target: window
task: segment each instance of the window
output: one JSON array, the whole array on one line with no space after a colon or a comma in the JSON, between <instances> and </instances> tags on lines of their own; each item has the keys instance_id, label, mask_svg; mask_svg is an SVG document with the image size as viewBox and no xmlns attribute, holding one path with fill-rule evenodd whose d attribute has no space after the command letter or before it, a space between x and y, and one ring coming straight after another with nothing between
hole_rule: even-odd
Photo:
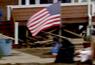
<instances>
[{"instance_id":1,"label":"window","mask_svg":"<svg viewBox=\"0 0 95 65\"><path fill-rule=\"evenodd\" d=\"M53 3L53 0L48 0L48 3Z\"/></svg>"},{"instance_id":2,"label":"window","mask_svg":"<svg viewBox=\"0 0 95 65\"><path fill-rule=\"evenodd\" d=\"M30 0L30 4L35 4L35 0Z\"/></svg>"},{"instance_id":3,"label":"window","mask_svg":"<svg viewBox=\"0 0 95 65\"><path fill-rule=\"evenodd\" d=\"M40 0L40 4L44 4L48 3L48 0Z\"/></svg>"},{"instance_id":4,"label":"window","mask_svg":"<svg viewBox=\"0 0 95 65\"><path fill-rule=\"evenodd\" d=\"M42 4L53 3L53 0L40 0L40 4Z\"/></svg>"},{"instance_id":5,"label":"window","mask_svg":"<svg viewBox=\"0 0 95 65\"><path fill-rule=\"evenodd\" d=\"M25 0L22 0L21 3L23 5L25 5Z\"/></svg>"},{"instance_id":6,"label":"window","mask_svg":"<svg viewBox=\"0 0 95 65\"><path fill-rule=\"evenodd\" d=\"M71 0L61 0L63 4L64 3L71 3Z\"/></svg>"}]
</instances>

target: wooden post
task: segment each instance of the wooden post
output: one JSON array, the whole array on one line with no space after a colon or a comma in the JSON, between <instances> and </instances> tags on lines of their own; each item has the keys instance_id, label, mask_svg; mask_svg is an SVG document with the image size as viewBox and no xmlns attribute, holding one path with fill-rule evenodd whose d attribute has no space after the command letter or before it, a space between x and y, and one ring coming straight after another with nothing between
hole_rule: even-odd
<instances>
[{"instance_id":1,"label":"wooden post","mask_svg":"<svg viewBox=\"0 0 95 65\"><path fill-rule=\"evenodd\" d=\"M26 45L29 49L30 47L27 37L28 39L28 30L26 30Z\"/></svg>"}]
</instances>

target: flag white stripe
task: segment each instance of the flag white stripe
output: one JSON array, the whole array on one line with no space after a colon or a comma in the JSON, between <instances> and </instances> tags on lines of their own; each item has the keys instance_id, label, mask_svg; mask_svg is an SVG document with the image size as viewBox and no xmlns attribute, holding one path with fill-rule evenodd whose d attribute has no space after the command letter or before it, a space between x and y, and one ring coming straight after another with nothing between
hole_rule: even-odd
<instances>
[{"instance_id":1,"label":"flag white stripe","mask_svg":"<svg viewBox=\"0 0 95 65\"><path fill-rule=\"evenodd\" d=\"M29 28L31 30L35 29L35 30L44 25L45 24L49 23L53 21L60 20L60 18L55 18L57 19L53 19L46 21L39 23L39 24Z\"/></svg>"},{"instance_id":2,"label":"flag white stripe","mask_svg":"<svg viewBox=\"0 0 95 65\"><path fill-rule=\"evenodd\" d=\"M50 16L45 18L44 19L43 21L39 22L38 21L40 20L38 20L33 23L33 22L28 25L28 27L32 26L32 28L35 23L38 23L39 24L52 18L59 17L61 15L59 14L51 16L49 13ZM48 15L47 14L47 16L48 16ZM38 24L36 24L36 25L37 25Z\"/></svg>"},{"instance_id":3,"label":"flag white stripe","mask_svg":"<svg viewBox=\"0 0 95 65\"><path fill-rule=\"evenodd\" d=\"M36 30L31 31L30 29L30 31L33 33L37 32L39 30L44 27L45 25L49 25L50 24L46 24L44 25L43 26L43 27L39 28ZM57 23L57 22L56 21L56 23ZM52 24L52 23L51 22L51 24Z\"/></svg>"},{"instance_id":4,"label":"flag white stripe","mask_svg":"<svg viewBox=\"0 0 95 65\"><path fill-rule=\"evenodd\" d=\"M46 26L52 25L52 26L56 24L59 25L60 25L60 24L59 20L58 22L53 22L50 24L45 24L43 27L39 28L37 28L39 29L31 32L34 33L43 29L46 27L47 28Z\"/></svg>"},{"instance_id":5,"label":"flag white stripe","mask_svg":"<svg viewBox=\"0 0 95 65\"><path fill-rule=\"evenodd\" d=\"M27 25L31 23L36 21L38 19L46 15L47 13L48 15L48 11L45 12L35 17L30 19L28 24Z\"/></svg>"},{"instance_id":6,"label":"flag white stripe","mask_svg":"<svg viewBox=\"0 0 95 65\"><path fill-rule=\"evenodd\" d=\"M30 20L32 22L41 17L44 15L48 14L48 11L44 11L46 12L42 13L39 15L35 17Z\"/></svg>"},{"instance_id":7,"label":"flag white stripe","mask_svg":"<svg viewBox=\"0 0 95 65\"><path fill-rule=\"evenodd\" d=\"M44 23L37 28L36 28L33 30L29 28L32 32L34 32L45 25L49 23L50 25L53 21L54 24L55 22L56 21L61 19L59 18L57 19L50 20Z\"/></svg>"},{"instance_id":8,"label":"flag white stripe","mask_svg":"<svg viewBox=\"0 0 95 65\"><path fill-rule=\"evenodd\" d=\"M30 27L34 25L36 26L42 22L43 20L49 16L51 15L49 14L46 15L38 20L37 20L34 22L29 24L28 27Z\"/></svg>"},{"instance_id":9,"label":"flag white stripe","mask_svg":"<svg viewBox=\"0 0 95 65\"><path fill-rule=\"evenodd\" d=\"M34 36L39 33L42 29L50 27L51 26L55 25L59 25L59 21L58 23L56 23L52 25L50 24L42 28L41 29L41 30L35 32L33 33L32 31L33 35Z\"/></svg>"},{"instance_id":10,"label":"flag white stripe","mask_svg":"<svg viewBox=\"0 0 95 65\"><path fill-rule=\"evenodd\" d=\"M39 28L40 29L34 32L31 31L33 36L34 36L39 33L42 29L47 28L54 25L59 25L60 23L60 21L50 24L44 25L43 27Z\"/></svg>"},{"instance_id":11,"label":"flag white stripe","mask_svg":"<svg viewBox=\"0 0 95 65\"><path fill-rule=\"evenodd\" d=\"M31 17L30 17L29 21L30 20L33 18L34 18L39 15L43 13L42 12L46 11L48 9L45 8L40 11L36 13L34 13L36 14Z\"/></svg>"},{"instance_id":12,"label":"flag white stripe","mask_svg":"<svg viewBox=\"0 0 95 65\"><path fill-rule=\"evenodd\" d=\"M48 11L46 9L44 12L40 12L40 14L34 17L29 18L28 22L29 21L27 24L31 24L30 23L35 20L48 13Z\"/></svg>"}]
</instances>

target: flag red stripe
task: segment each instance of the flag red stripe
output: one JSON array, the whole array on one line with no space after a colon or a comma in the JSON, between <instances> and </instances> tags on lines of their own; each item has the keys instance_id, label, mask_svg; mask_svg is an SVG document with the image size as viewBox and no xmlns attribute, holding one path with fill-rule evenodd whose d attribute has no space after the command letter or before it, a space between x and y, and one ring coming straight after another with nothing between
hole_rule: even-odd
<instances>
[{"instance_id":1,"label":"flag red stripe","mask_svg":"<svg viewBox=\"0 0 95 65\"><path fill-rule=\"evenodd\" d=\"M39 27L33 30L31 30L29 31L36 32L42 28L50 24L51 25L52 25L60 21L61 20L54 20L56 21L47 22L42 25Z\"/></svg>"},{"instance_id":2,"label":"flag red stripe","mask_svg":"<svg viewBox=\"0 0 95 65\"><path fill-rule=\"evenodd\" d=\"M29 20L31 20L31 18L34 18L46 11L47 11L46 7L45 9L43 9L35 14L31 17L30 18Z\"/></svg>"},{"instance_id":3,"label":"flag red stripe","mask_svg":"<svg viewBox=\"0 0 95 65\"><path fill-rule=\"evenodd\" d=\"M57 23L56 23L52 25L51 24L42 28L38 31L34 32L30 32L32 33L32 36L34 36L40 32L40 31L45 30L52 27L61 25L59 24L61 22L59 22Z\"/></svg>"},{"instance_id":4,"label":"flag red stripe","mask_svg":"<svg viewBox=\"0 0 95 65\"><path fill-rule=\"evenodd\" d=\"M43 22L37 26L32 27L28 28L31 30L35 29L35 30L40 27L44 25L45 24L58 20L60 20L60 18L55 18L57 19L54 19Z\"/></svg>"},{"instance_id":5,"label":"flag red stripe","mask_svg":"<svg viewBox=\"0 0 95 65\"><path fill-rule=\"evenodd\" d=\"M42 17L38 17L40 18L37 20L34 21L36 22L31 22L28 26L28 27L33 26L40 23L51 14L47 14Z\"/></svg>"},{"instance_id":6,"label":"flag red stripe","mask_svg":"<svg viewBox=\"0 0 95 65\"><path fill-rule=\"evenodd\" d=\"M44 12L43 14L38 16L34 18L30 21L31 23L36 21L48 14L48 12Z\"/></svg>"},{"instance_id":7,"label":"flag red stripe","mask_svg":"<svg viewBox=\"0 0 95 65\"><path fill-rule=\"evenodd\" d=\"M39 20L35 21L35 22L28 25L30 28L30 26L34 26L34 23L36 25L40 23L46 21L58 18L60 18L60 15L53 16L47 15L46 18L45 17L43 21L41 20L39 23Z\"/></svg>"},{"instance_id":8,"label":"flag red stripe","mask_svg":"<svg viewBox=\"0 0 95 65\"><path fill-rule=\"evenodd\" d=\"M28 21L30 21L26 24L29 24L36 19L37 19L47 13L49 12L45 9L44 9L39 13L38 11L37 15L35 15L30 18L29 19Z\"/></svg>"},{"instance_id":9,"label":"flag red stripe","mask_svg":"<svg viewBox=\"0 0 95 65\"><path fill-rule=\"evenodd\" d=\"M42 21L40 21L40 23L33 25L29 24L32 25L28 28L33 29L35 29L36 28L49 21L59 19L60 17L61 16L58 16L54 17L50 17Z\"/></svg>"}]
</instances>

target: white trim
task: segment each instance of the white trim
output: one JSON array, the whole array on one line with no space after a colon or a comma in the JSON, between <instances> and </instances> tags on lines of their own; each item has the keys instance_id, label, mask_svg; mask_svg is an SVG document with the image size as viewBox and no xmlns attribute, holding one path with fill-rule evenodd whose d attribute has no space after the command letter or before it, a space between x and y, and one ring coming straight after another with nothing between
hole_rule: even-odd
<instances>
[{"instance_id":1,"label":"white trim","mask_svg":"<svg viewBox=\"0 0 95 65\"><path fill-rule=\"evenodd\" d=\"M61 6L72 6L83 5L87 5L89 3L85 2L83 3L62 3Z\"/></svg>"},{"instance_id":2,"label":"white trim","mask_svg":"<svg viewBox=\"0 0 95 65\"><path fill-rule=\"evenodd\" d=\"M85 35L90 36L90 29L88 25L86 33L87 31L87 34Z\"/></svg>"},{"instance_id":3,"label":"white trim","mask_svg":"<svg viewBox=\"0 0 95 65\"><path fill-rule=\"evenodd\" d=\"M30 5L30 0L25 0L25 5Z\"/></svg>"},{"instance_id":4,"label":"white trim","mask_svg":"<svg viewBox=\"0 0 95 65\"><path fill-rule=\"evenodd\" d=\"M91 0L88 0L88 21L87 32L87 36L91 36L91 28L93 27L92 22L92 17L91 12L92 14L91 8L92 10L91 6L92 4Z\"/></svg>"},{"instance_id":5,"label":"white trim","mask_svg":"<svg viewBox=\"0 0 95 65\"><path fill-rule=\"evenodd\" d=\"M19 44L18 39L18 34L19 30L18 32L19 26L19 22L15 22L15 28L14 32L16 33L14 33L15 39L15 44Z\"/></svg>"},{"instance_id":6,"label":"white trim","mask_svg":"<svg viewBox=\"0 0 95 65\"><path fill-rule=\"evenodd\" d=\"M79 0L78 1L78 3L81 3L83 1Z\"/></svg>"},{"instance_id":7,"label":"white trim","mask_svg":"<svg viewBox=\"0 0 95 65\"><path fill-rule=\"evenodd\" d=\"M91 9L93 9L91 7L92 3L91 5L91 0L88 0L88 14L89 20L88 25L92 25L92 17L91 13L92 13Z\"/></svg>"},{"instance_id":8,"label":"white trim","mask_svg":"<svg viewBox=\"0 0 95 65\"><path fill-rule=\"evenodd\" d=\"M95 2L93 2L92 5L92 13L91 13L93 17L95 14Z\"/></svg>"},{"instance_id":9,"label":"white trim","mask_svg":"<svg viewBox=\"0 0 95 65\"><path fill-rule=\"evenodd\" d=\"M32 5L8 5L8 7L15 8L25 8L38 7L46 7L52 4L34 4Z\"/></svg>"},{"instance_id":10,"label":"white trim","mask_svg":"<svg viewBox=\"0 0 95 65\"><path fill-rule=\"evenodd\" d=\"M10 8L12 7L8 6L7 7L7 20L10 20L11 13L11 9Z\"/></svg>"},{"instance_id":11,"label":"white trim","mask_svg":"<svg viewBox=\"0 0 95 65\"><path fill-rule=\"evenodd\" d=\"M8 7L15 8L25 8L38 7L46 7L52 4L34 4L32 5L8 5ZM73 6L76 5L74 6L81 5L87 5L87 3L62 3L61 6Z\"/></svg>"},{"instance_id":12,"label":"white trim","mask_svg":"<svg viewBox=\"0 0 95 65\"><path fill-rule=\"evenodd\" d=\"M18 5L22 5L22 0L18 0Z\"/></svg>"},{"instance_id":13,"label":"white trim","mask_svg":"<svg viewBox=\"0 0 95 65\"><path fill-rule=\"evenodd\" d=\"M53 4L54 3L58 2L58 0L53 0Z\"/></svg>"},{"instance_id":14,"label":"white trim","mask_svg":"<svg viewBox=\"0 0 95 65\"><path fill-rule=\"evenodd\" d=\"M71 0L71 3L74 3L75 1L76 0Z\"/></svg>"},{"instance_id":15,"label":"white trim","mask_svg":"<svg viewBox=\"0 0 95 65\"><path fill-rule=\"evenodd\" d=\"M40 4L40 0L35 0L35 4Z\"/></svg>"}]
</instances>

